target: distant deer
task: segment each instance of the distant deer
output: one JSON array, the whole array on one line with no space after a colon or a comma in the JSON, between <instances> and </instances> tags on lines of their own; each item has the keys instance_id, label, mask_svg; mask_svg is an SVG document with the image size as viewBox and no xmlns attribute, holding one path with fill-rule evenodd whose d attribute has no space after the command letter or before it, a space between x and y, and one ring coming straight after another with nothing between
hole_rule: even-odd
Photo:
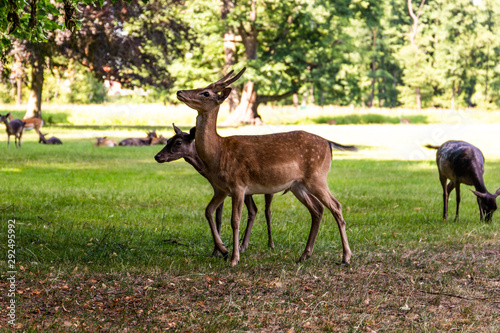
<instances>
[{"instance_id":1,"label":"distant deer","mask_svg":"<svg viewBox=\"0 0 500 333\"><path fill-rule=\"evenodd\" d=\"M109 139L106 137L96 137L97 141L94 144L95 147L114 147L118 145L116 141L111 139Z\"/></svg>"},{"instance_id":2,"label":"distant deer","mask_svg":"<svg viewBox=\"0 0 500 333\"><path fill-rule=\"evenodd\" d=\"M154 145L167 144L167 139L162 135L158 136L160 137L153 137L151 141L150 145Z\"/></svg>"},{"instance_id":3,"label":"distant deer","mask_svg":"<svg viewBox=\"0 0 500 333\"><path fill-rule=\"evenodd\" d=\"M56 137L54 137L54 136L49 139L46 139L45 136L49 133L43 134L40 131L39 136L39 143L47 144L52 145L57 145L62 144L62 141Z\"/></svg>"},{"instance_id":4,"label":"distant deer","mask_svg":"<svg viewBox=\"0 0 500 333\"><path fill-rule=\"evenodd\" d=\"M10 111L8 114L4 115L0 115L0 122L2 122L5 124L8 137L8 149L10 146L10 136L13 135L15 136L15 144L16 148L20 148L21 146L21 142L23 131L25 124L25 122L19 119L14 119L9 121L9 119L13 119L12 118Z\"/></svg>"},{"instance_id":5,"label":"distant deer","mask_svg":"<svg viewBox=\"0 0 500 333\"><path fill-rule=\"evenodd\" d=\"M173 124L174 130L176 134L171 138L167 140L166 146L155 156L155 160L159 163L170 162L183 158L187 162L193 166L202 176L208 179L206 175L206 170L205 166L197 154L194 141L196 127L191 128L190 133L185 133ZM247 225L241 246L242 253L248 248L250 235L257 212L257 208L251 195L246 195L244 201L248 211L248 220ZM272 239L271 224L271 212L270 208L273 197L273 194L265 194L265 215L267 223L268 237L268 246L274 249L274 244ZM216 208L216 226L219 237L221 233L222 216L224 201ZM216 255L220 253L216 246L212 255ZM215 185L209 181L215 192Z\"/></svg>"},{"instance_id":6,"label":"distant deer","mask_svg":"<svg viewBox=\"0 0 500 333\"><path fill-rule=\"evenodd\" d=\"M40 134L40 127L44 125L44 121L43 120L38 118L31 117L29 118L23 118L22 121L26 123L24 130L31 130L35 129L35 130L39 136ZM9 119L13 121L13 117L10 113L9 115Z\"/></svg>"},{"instance_id":7,"label":"distant deer","mask_svg":"<svg viewBox=\"0 0 500 333\"><path fill-rule=\"evenodd\" d=\"M33 129L38 133L36 134L40 135L40 128L43 124L43 120L42 120L38 118L25 118L21 121L24 121L26 124L24 130L33 130Z\"/></svg>"},{"instance_id":8,"label":"distant deer","mask_svg":"<svg viewBox=\"0 0 500 333\"><path fill-rule=\"evenodd\" d=\"M341 237L343 249L342 263L349 263L351 255L342 214L341 204L335 199L328 188L327 179L332 157L332 146L348 150L355 150L355 148L340 145L308 132L298 131L265 135L234 136L224 137L219 136L216 130L217 117L220 106L232 91L229 85L237 80L243 73L244 69L231 79L232 71L221 79L205 88L177 91L177 98L198 112L196 124L195 143L197 152L206 167L207 178L215 185L215 194L206 209L206 216L209 221L214 243L221 253L227 256L228 252L221 240L213 220L213 212L229 194L232 198L232 211L231 224L233 232L233 251L230 265L235 266L239 261L239 229L242 207L245 195L260 194L270 194L289 189L308 209L312 218L312 224L305 250L298 261L305 260L311 256L325 206L330 210L337 222Z\"/></svg>"},{"instance_id":9,"label":"distant deer","mask_svg":"<svg viewBox=\"0 0 500 333\"><path fill-rule=\"evenodd\" d=\"M124 139L118 144L121 146L140 146L151 145L151 143L153 139L156 134L154 130L153 132L146 132L147 136L146 138L130 138Z\"/></svg>"},{"instance_id":10,"label":"distant deer","mask_svg":"<svg viewBox=\"0 0 500 333\"><path fill-rule=\"evenodd\" d=\"M493 213L497 208L496 198L500 193L500 188L493 194L489 193L486 188L483 180L484 166L484 157L481 151L473 145L463 141L447 141L440 146L426 145L427 148L433 149L437 149L436 160L438 168L440 181L443 189L443 199L444 205L443 214L443 218L446 222L448 214L448 203L449 195L454 188L456 189L456 213L455 220L459 219L460 189L460 184L473 185L476 190L471 191L476 195L479 208L481 222L485 218L487 222L491 221ZM446 184L449 178L450 182Z\"/></svg>"}]
</instances>

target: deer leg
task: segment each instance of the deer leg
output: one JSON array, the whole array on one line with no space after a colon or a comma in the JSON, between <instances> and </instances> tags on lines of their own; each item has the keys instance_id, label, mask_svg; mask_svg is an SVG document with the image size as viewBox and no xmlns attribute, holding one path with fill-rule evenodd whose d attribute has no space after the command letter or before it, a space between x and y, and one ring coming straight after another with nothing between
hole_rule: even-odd
<instances>
[{"instance_id":1,"label":"deer leg","mask_svg":"<svg viewBox=\"0 0 500 333\"><path fill-rule=\"evenodd\" d=\"M245 195L243 190L238 190L231 193L232 201L232 208L231 225L233 232L233 251L230 266L234 267L234 266L238 264L239 260L239 228L243 204Z\"/></svg>"},{"instance_id":2,"label":"deer leg","mask_svg":"<svg viewBox=\"0 0 500 333\"><path fill-rule=\"evenodd\" d=\"M459 219L459 206L461 198L460 193L460 183L457 182L455 186L456 188L456 212L455 221L458 221Z\"/></svg>"},{"instance_id":3,"label":"deer leg","mask_svg":"<svg viewBox=\"0 0 500 333\"><path fill-rule=\"evenodd\" d=\"M273 194L266 194L265 197L265 215L267 224L268 238L268 244L269 248L274 249L274 243L272 238L271 225L271 209L270 209L273 198Z\"/></svg>"},{"instance_id":4,"label":"deer leg","mask_svg":"<svg viewBox=\"0 0 500 333\"><path fill-rule=\"evenodd\" d=\"M447 220L448 204L448 194L446 182L447 182L447 178L445 176L441 176L440 174L440 181L443 191L443 220L445 221ZM451 181L450 184L452 183Z\"/></svg>"},{"instance_id":5,"label":"deer leg","mask_svg":"<svg viewBox=\"0 0 500 333\"><path fill-rule=\"evenodd\" d=\"M340 202L335 199L331 193L326 182L326 179L322 179L311 182L309 185L309 191L324 205L328 208L334 217L337 223L340 232L343 249L343 254L342 263L347 264L349 263L352 253L350 249L347 236L345 227L346 223L344 219L343 220L342 210Z\"/></svg>"},{"instance_id":6,"label":"deer leg","mask_svg":"<svg viewBox=\"0 0 500 333\"><path fill-rule=\"evenodd\" d=\"M221 232L222 218L223 212L224 200L217 208L215 212L216 219L215 217L217 232L219 234L219 238L221 236ZM219 256L221 253L218 249L216 245L214 248L214 251L212 252L212 256Z\"/></svg>"},{"instance_id":7,"label":"deer leg","mask_svg":"<svg viewBox=\"0 0 500 333\"><path fill-rule=\"evenodd\" d=\"M209 223L216 249L217 248L225 258L226 256L227 258L228 252L221 240L219 233L217 231L215 223L213 219L213 213L216 208L220 206L220 205L224 200L227 196L227 194L218 190L214 190L214 195L207 207L206 206L205 215Z\"/></svg>"},{"instance_id":8,"label":"deer leg","mask_svg":"<svg viewBox=\"0 0 500 333\"><path fill-rule=\"evenodd\" d=\"M298 262L308 259L312 254L315 242L319 229L322 216L323 216L324 208L323 204L315 197L311 195L304 185L300 183L295 183L290 189L300 202L306 206L309 211L311 215L311 228L305 250L299 259Z\"/></svg>"},{"instance_id":9,"label":"deer leg","mask_svg":"<svg viewBox=\"0 0 500 333\"><path fill-rule=\"evenodd\" d=\"M10 148L10 135L8 135L8 148Z\"/></svg>"},{"instance_id":10,"label":"deer leg","mask_svg":"<svg viewBox=\"0 0 500 333\"><path fill-rule=\"evenodd\" d=\"M21 132L19 136L19 140L18 143L19 149L21 147L21 143L22 135L24 133Z\"/></svg>"},{"instance_id":11,"label":"deer leg","mask_svg":"<svg viewBox=\"0 0 500 333\"><path fill-rule=\"evenodd\" d=\"M248 213L248 218L244 236L243 241L240 248L240 252L243 252L248 248L250 235L256 215L258 210L256 205L251 195L245 195L244 202L245 206L247 207Z\"/></svg>"}]
</instances>

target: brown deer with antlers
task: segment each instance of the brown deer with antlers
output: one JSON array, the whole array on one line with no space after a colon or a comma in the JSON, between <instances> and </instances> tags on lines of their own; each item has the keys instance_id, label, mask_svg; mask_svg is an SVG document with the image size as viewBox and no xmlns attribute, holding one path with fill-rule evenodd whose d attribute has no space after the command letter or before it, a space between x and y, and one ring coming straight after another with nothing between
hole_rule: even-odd
<instances>
[{"instance_id":1,"label":"brown deer with antlers","mask_svg":"<svg viewBox=\"0 0 500 333\"><path fill-rule=\"evenodd\" d=\"M245 195L260 194L270 194L289 189L308 209L312 218L312 224L305 250L298 261L303 261L311 256L325 206L330 210L337 222L343 247L343 263L349 263L351 256L341 206L331 193L327 184L327 175L330 168L332 156L332 147L342 147L347 150L355 150L353 146L348 147L336 144L316 135L302 131L261 135L220 137L216 130L217 117L220 105L229 95L231 91L229 85L237 80L244 72L245 68L231 79L232 71L221 79L205 88L190 90L178 91L176 96L179 100L197 111L195 142L197 152L206 167L207 177L215 186L214 195L206 209L206 216L209 222L214 241L219 251L227 256L228 252L221 240L213 219L213 212L229 194L232 198L232 209L231 224L233 232L233 251L230 265L235 266L239 261L239 227L243 204Z\"/></svg>"}]
</instances>

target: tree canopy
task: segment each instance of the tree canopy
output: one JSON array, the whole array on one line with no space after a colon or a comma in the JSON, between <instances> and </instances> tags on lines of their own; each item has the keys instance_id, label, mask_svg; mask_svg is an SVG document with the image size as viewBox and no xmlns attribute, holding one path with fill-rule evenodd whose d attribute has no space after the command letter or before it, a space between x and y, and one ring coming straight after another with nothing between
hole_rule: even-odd
<instances>
[{"instance_id":1,"label":"tree canopy","mask_svg":"<svg viewBox=\"0 0 500 333\"><path fill-rule=\"evenodd\" d=\"M99 79L113 79L126 85L156 87L168 95L177 89L202 85L218 78L230 68L237 70L245 66L249 69L230 100L236 121L253 122L258 118L257 108L261 103L298 104L301 97L304 103L393 107L470 107L493 108L500 106L500 2L492 0L433 0L345 0L341 1L269 0L159 0L127 3L103 1L95 6L88 0L78 3L72 0L23 2L15 0L0 0L0 45L5 51L13 41L46 42L41 48L49 51L51 38L57 46L55 54L82 63Z\"/></svg>"}]
</instances>

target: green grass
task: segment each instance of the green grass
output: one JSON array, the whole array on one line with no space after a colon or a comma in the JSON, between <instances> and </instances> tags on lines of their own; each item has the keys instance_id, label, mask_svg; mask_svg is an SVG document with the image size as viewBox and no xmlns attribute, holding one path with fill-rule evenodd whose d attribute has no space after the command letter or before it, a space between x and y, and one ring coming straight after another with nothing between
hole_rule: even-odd
<instances>
[{"instance_id":1,"label":"green grass","mask_svg":"<svg viewBox=\"0 0 500 333\"><path fill-rule=\"evenodd\" d=\"M276 195L272 204L274 250L268 249L263 196L254 197L260 210L253 230L249 249L241 255L240 264L232 269L222 258L209 257L214 245L203 213L212 193L209 183L184 161L160 165L152 158L162 147L94 148L92 139L66 139L61 147L38 145L29 133L21 149L6 148L5 140L0 141L0 218L3 226L0 235L0 251L7 253L7 220L15 219L19 293L18 323L23 330L120 330L127 328L137 331L159 330L218 331L276 329L347 331L377 329L409 331L463 329L494 331L499 328L498 306L499 242L500 216L495 215L492 223L480 223L477 205L473 194L463 188L460 221L442 222L442 196L434 161L393 161L349 159L343 152L342 159L334 159L328 181L333 194L342 204L353 256L351 267L337 266L341 258L340 236L332 214L325 213L312 258L302 264L295 263L304 249L310 226L308 211L290 194ZM491 192L499 185L500 160L488 160L485 181ZM231 251L230 201L225 209L222 239ZM455 201L452 194L449 216L454 217ZM2 327L6 322L4 312L0 312ZM65 130L77 136L78 130ZM4 254L1 267L7 267Z\"/></svg>"},{"instance_id":2,"label":"green grass","mask_svg":"<svg viewBox=\"0 0 500 333\"><path fill-rule=\"evenodd\" d=\"M364 124L398 124L402 122L410 123L415 124L424 124L428 123L427 116L421 115L413 115L398 117L384 115L378 114L350 114L352 115L328 116L322 116L315 118L311 119L313 123L321 124L325 124L331 122L337 125Z\"/></svg>"}]
</instances>

